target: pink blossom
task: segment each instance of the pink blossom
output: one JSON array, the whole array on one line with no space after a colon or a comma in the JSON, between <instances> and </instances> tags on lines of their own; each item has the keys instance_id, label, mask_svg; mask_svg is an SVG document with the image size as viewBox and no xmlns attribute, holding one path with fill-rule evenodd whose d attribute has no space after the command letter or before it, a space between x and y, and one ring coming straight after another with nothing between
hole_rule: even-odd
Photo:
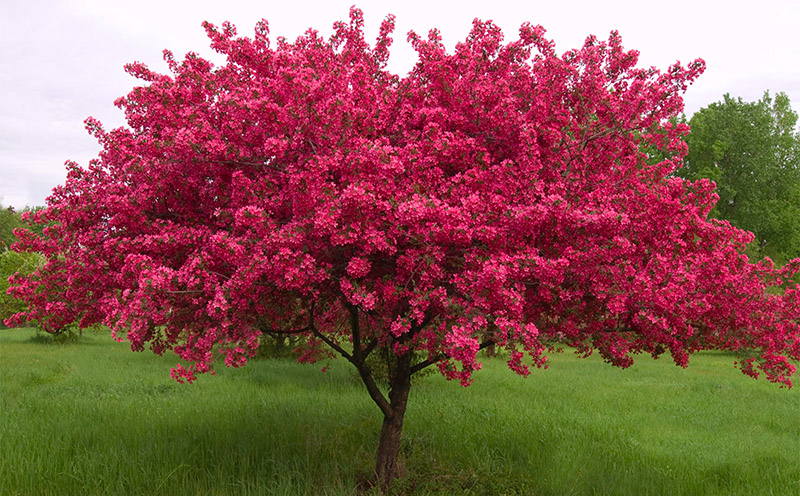
<instances>
[{"instance_id":1,"label":"pink blossom","mask_svg":"<svg viewBox=\"0 0 800 496\"><path fill-rule=\"evenodd\" d=\"M358 257L354 257L349 261L347 268L347 273L352 277L356 279L364 277L368 274L371 268L371 264L368 260Z\"/></svg>"},{"instance_id":2,"label":"pink blossom","mask_svg":"<svg viewBox=\"0 0 800 496\"><path fill-rule=\"evenodd\" d=\"M103 151L84 168L68 162L66 183L55 189L45 209L27 220L46 227L42 235L20 229L14 250L43 253L48 262L30 276L14 276L9 292L29 305L8 324L37 320L51 332L70 324L103 322L136 350L173 351L186 363L173 369L175 380L191 382L222 356L227 366L241 366L253 355L263 331L289 330L298 338L302 362L338 355L354 348L425 357L447 377L469 384L479 349L493 344L508 351L509 367L523 375L546 364L545 343L557 339L586 354L596 350L612 365L628 367L637 353L670 354L677 365L686 366L690 354L704 348L753 351L754 359L739 363L744 372L789 386L800 354L800 293L791 278L800 268L798 259L779 270L768 261L752 263L743 252L752 235L707 215L717 199L710 181L688 182L672 176L684 156L687 125L670 123L683 109L682 92L705 68L701 60L660 70L637 67L638 52L624 50L618 33L559 55L541 26L522 25L519 39L508 43L493 23L476 21L468 38L448 54L439 34L407 36L420 61L408 75L398 76L386 70L394 18L385 20L374 47L364 39L361 11L353 9L350 23L336 23L331 39L311 30L296 41L271 43L266 23L259 23L254 39L236 36L234 27L204 24L213 48L228 58L220 67L194 54L180 61L165 51L169 74L159 74L137 62L125 68L143 84L114 103L125 112L128 126L107 131L95 118L85 122ZM652 164L641 150L656 148L669 159Z\"/></svg>"}]
</instances>

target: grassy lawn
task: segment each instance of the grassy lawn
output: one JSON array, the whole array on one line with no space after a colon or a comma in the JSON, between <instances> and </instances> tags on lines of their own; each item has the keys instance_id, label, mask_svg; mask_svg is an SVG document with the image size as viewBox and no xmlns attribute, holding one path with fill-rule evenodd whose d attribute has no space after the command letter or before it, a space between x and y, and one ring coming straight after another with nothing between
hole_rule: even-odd
<instances>
[{"instance_id":1,"label":"grassy lawn","mask_svg":"<svg viewBox=\"0 0 800 496\"><path fill-rule=\"evenodd\" d=\"M320 373L321 364L305 366L282 360L254 361L241 370L219 369L216 377L204 376L194 385L178 385L168 377L177 357L131 352L126 344L114 343L106 333L85 334L78 344L58 345L35 342L32 330L0 330L0 495L170 495L357 494L371 471L381 417L344 360L332 361L330 371ZM594 357L583 360L568 354L551 355L551 368L523 379L510 372L501 360L486 360L473 385L465 389L434 374L411 389L402 458L408 475L397 483L397 494L642 495L800 495L800 388L788 390L743 376L732 365L734 357L714 352L695 356L686 371L666 360L643 359L624 372L606 365Z\"/></svg>"}]
</instances>

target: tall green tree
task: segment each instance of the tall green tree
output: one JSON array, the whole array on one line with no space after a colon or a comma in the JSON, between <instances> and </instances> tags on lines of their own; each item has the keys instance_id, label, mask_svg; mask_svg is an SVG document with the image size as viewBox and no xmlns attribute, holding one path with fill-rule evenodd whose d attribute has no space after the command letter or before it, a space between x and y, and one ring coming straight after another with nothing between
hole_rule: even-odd
<instances>
[{"instance_id":1,"label":"tall green tree","mask_svg":"<svg viewBox=\"0 0 800 496\"><path fill-rule=\"evenodd\" d=\"M20 214L12 207L3 207L0 204L0 253L8 249L9 247L16 239L13 233L14 228L22 227L22 223L20 219Z\"/></svg>"},{"instance_id":2,"label":"tall green tree","mask_svg":"<svg viewBox=\"0 0 800 496\"><path fill-rule=\"evenodd\" d=\"M727 220L736 226L754 233L755 239L750 248L754 255L769 256L780 263L800 255L800 143L797 130L798 115L792 110L787 94L779 93L773 97L766 91L763 98L752 103L725 94L722 101L713 103L694 114L690 121L691 131L687 138L689 152L683 168L676 171L679 176L692 180L708 178L716 182L719 201L711 213L713 217Z\"/></svg>"},{"instance_id":3,"label":"tall green tree","mask_svg":"<svg viewBox=\"0 0 800 496\"><path fill-rule=\"evenodd\" d=\"M39 253L20 253L10 250L3 250L0 254L0 319L6 319L15 314L25 310L26 306L24 302L11 296L7 292L10 285L9 278L16 274L27 276L43 265L45 261L44 256ZM0 321L0 327L5 327L1 320Z\"/></svg>"},{"instance_id":4,"label":"tall green tree","mask_svg":"<svg viewBox=\"0 0 800 496\"><path fill-rule=\"evenodd\" d=\"M13 230L19 228L26 228L31 229L38 234L43 234L43 226L35 223L32 227L22 220L22 213L27 212L35 212L43 207L37 207L33 208L27 207L21 211L16 210L12 207L0 207L0 320L5 319L16 313L24 310L25 306L23 302L7 294L10 283L9 278L15 274L28 275L44 263L44 257L38 253L20 253L10 250L10 246L17 240ZM0 326L4 325L0 321Z\"/></svg>"}]
</instances>

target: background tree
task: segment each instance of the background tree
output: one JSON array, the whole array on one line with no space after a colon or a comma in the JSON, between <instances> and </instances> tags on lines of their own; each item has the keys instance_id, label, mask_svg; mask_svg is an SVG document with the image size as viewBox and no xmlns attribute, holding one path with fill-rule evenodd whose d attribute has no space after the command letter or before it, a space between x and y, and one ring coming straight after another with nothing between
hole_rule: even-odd
<instances>
[{"instance_id":1,"label":"background tree","mask_svg":"<svg viewBox=\"0 0 800 496\"><path fill-rule=\"evenodd\" d=\"M782 263L800 254L800 139L797 132L797 114L793 111L788 96L779 92L773 99L767 91L761 99L755 102L746 102L726 94L722 100L699 110L690 120L691 132L687 137L689 151L683 167L676 172L679 176L692 180L708 178L716 182L719 201L710 214L714 217L728 220L739 228L753 232L755 236L754 255L766 255Z\"/></svg>"},{"instance_id":2,"label":"background tree","mask_svg":"<svg viewBox=\"0 0 800 496\"><path fill-rule=\"evenodd\" d=\"M14 229L18 228L23 226L19 215L13 207L3 207L0 204L0 252L7 250L16 239L13 233Z\"/></svg>"},{"instance_id":3,"label":"background tree","mask_svg":"<svg viewBox=\"0 0 800 496\"><path fill-rule=\"evenodd\" d=\"M14 298L7 293L9 286L9 278L18 273L25 275L30 274L44 263L44 257L38 253L20 253L10 250L11 246L17 239L14 233L15 229L31 228L22 219L23 215L33 212L41 208L25 208L21 212L9 207L4 208L0 207L0 320L6 319L17 313L24 311L26 307L23 301ZM37 224L32 228L41 235L43 226Z\"/></svg>"},{"instance_id":4,"label":"background tree","mask_svg":"<svg viewBox=\"0 0 800 496\"><path fill-rule=\"evenodd\" d=\"M522 25L519 40L506 44L498 27L476 20L469 37L448 55L435 29L426 39L408 34L420 62L403 78L385 71L394 18L385 20L374 48L363 39L361 11L352 9L350 23L337 23L329 41L311 30L291 44L281 38L273 49L265 21L257 25L255 39L237 38L234 27L205 25L214 49L228 57L220 68L192 53L181 63L165 52L172 75L156 74L137 62L126 69L147 83L116 102L126 113L128 127L107 132L92 118L86 124L104 149L86 169L70 164L66 184L57 188L35 221L53 224L40 235L25 233L19 249L45 253L47 264L28 277L17 278L11 291L30 306L10 322L34 317L52 331L78 319L84 326L101 320L136 350L174 351L186 362L172 370L178 381L193 381L221 356L228 366L243 366L266 332L294 334L304 341L303 362L340 354L356 368L368 393L383 415L376 464L377 479L385 490L397 474L397 458L412 376L431 366L467 386L479 366L477 351L494 344L507 355L509 368L522 375L546 364L545 347L556 336L586 355L596 348L609 363L626 368L636 353L669 354L684 367L690 353L707 346L753 351L740 365L746 373L789 385L800 350L797 289L774 295L765 291L796 270L798 263L777 271L769 263L749 264L742 253L753 235L706 217L716 198L708 181L689 182L671 176L682 156L648 165L643 146L681 150L687 126L669 123L682 109L681 91L704 69L701 61L660 71L636 68L637 52L625 51L616 32L604 43L590 36L582 48L558 56L541 27ZM388 392L378 386L369 358L375 354L388 356Z\"/></svg>"},{"instance_id":5,"label":"background tree","mask_svg":"<svg viewBox=\"0 0 800 496\"><path fill-rule=\"evenodd\" d=\"M16 314L25 310L26 306L24 301L15 298L7 293L10 286L9 279L12 275L19 274L24 276L33 272L44 264L44 257L38 253L20 253L10 250L5 250L0 253L0 319L7 319Z\"/></svg>"}]
</instances>

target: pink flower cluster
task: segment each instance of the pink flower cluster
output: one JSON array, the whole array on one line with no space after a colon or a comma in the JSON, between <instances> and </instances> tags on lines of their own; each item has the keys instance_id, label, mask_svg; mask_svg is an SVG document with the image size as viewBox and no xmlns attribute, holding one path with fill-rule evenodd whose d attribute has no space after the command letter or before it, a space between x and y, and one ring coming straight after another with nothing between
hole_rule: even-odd
<instances>
[{"instance_id":1,"label":"pink flower cluster","mask_svg":"<svg viewBox=\"0 0 800 496\"><path fill-rule=\"evenodd\" d=\"M403 78L385 70L395 20L387 18L373 47L364 39L360 12L353 10L350 23L338 23L330 40L311 30L293 42L271 42L266 22L260 23L254 38L238 37L232 26L205 26L213 48L228 59L219 67L191 53L181 62L164 53L172 73L161 75L138 63L126 69L144 82L115 103L125 112L128 126L108 131L92 118L85 125L103 147L99 157L84 168L70 162L66 183L55 189L46 209L33 215L32 222L49 225L43 236L21 231L15 250L43 252L48 263L29 277L14 277L11 293L30 305L9 324L35 318L51 331L79 319L82 325L104 321L136 349L173 350L188 364L173 371L176 378L191 381L222 355L229 366L241 366L256 351L261 333L283 329L303 338L302 361L325 357L326 350L373 344L403 355L411 350L465 385L479 367L476 351L491 344L508 351L510 367L522 375L545 363L544 348L557 340L588 354L596 349L612 365L629 366L635 353L668 354L683 367L692 352L708 347L752 351L754 357L741 363L744 372L788 385L800 353L800 293L790 280L800 261L777 270L767 261L753 264L743 252L752 235L707 216L717 198L709 181L688 182L672 176L687 150L680 139L689 129L669 121L683 109L681 93L704 69L702 60L660 71L637 67L637 52L624 50L616 32L606 42L590 37L582 47L559 55L541 27L523 24L517 40L506 44L497 26L476 20L469 36L449 54L435 31L426 39L414 33L408 35L420 62ZM642 150L659 148L668 158L652 166Z\"/></svg>"}]
</instances>

